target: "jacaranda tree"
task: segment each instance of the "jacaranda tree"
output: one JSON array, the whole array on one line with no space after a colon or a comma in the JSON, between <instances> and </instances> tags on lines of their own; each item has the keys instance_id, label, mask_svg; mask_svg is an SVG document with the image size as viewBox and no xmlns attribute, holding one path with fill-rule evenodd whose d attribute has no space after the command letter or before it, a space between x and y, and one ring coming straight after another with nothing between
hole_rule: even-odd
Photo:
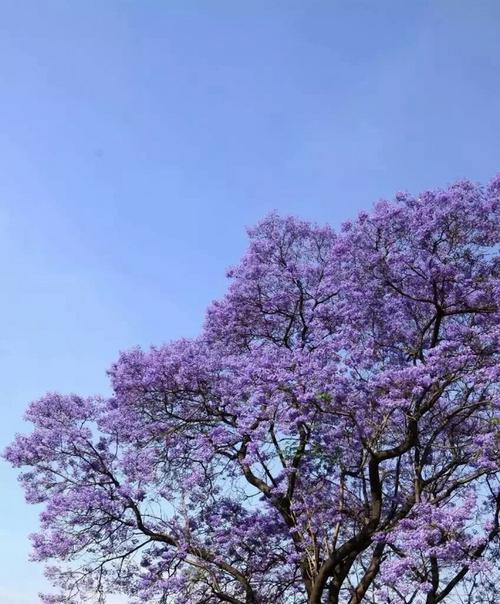
<instances>
[{"instance_id":1,"label":"jacaranda tree","mask_svg":"<svg viewBox=\"0 0 500 604\"><path fill-rule=\"evenodd\" d=\"M499 601L495 560L499 527L498 382L498 257L500 180L483 188L466 181L415 197L401 193L393 203L381 202L336 233L330 228L272 215L249 232L250 245L240 264L229 271L230 284L225 298L210 305L201 336L145 350L136 349L123 353L109 372L114 395L108 398L50 394L31 404L26 416L35 429L28 435L18 435L4 455L17 468L29 503L42 504L40 533L33 535L33 558L48 562L47 572L60 594L41 597L47 603L103 601L105 593L122 592L131 603L230 604L486 603Z\"/></svg>"}]
</instances>

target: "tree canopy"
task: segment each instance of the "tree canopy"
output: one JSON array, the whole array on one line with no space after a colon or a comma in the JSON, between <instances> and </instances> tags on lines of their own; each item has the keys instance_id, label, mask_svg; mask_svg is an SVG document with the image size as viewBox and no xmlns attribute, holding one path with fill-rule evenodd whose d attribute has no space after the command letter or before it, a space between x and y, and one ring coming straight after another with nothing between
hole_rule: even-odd
<instances>
[{"instance_id":1,"label":"tree canopy","mask_svg":"<svg viewBox=\"0 0 500 604\"><path fill-rule=\"evenodd\" d=\"M224 298L210 305L201 335L144 351L138 348L122 353L109 372L114 395L88 398L50 393L30 405L26 415L34 430L18 436L3 455L18 469L28 503L42 504L39 532L33 536L33 559L47 562L47 574L59 591L42 597L45 603L104 601L105 593L120 592L132 603L230 604L382 604L493 603L499 601L495 562L499 524L498 297L500 180L499 176L484 188L467 181L419 195L399 194L393 202L382 201L335 232L332 228L271 214L249 232L249 247L241 262L227 273L231 283Z\"/></svg>"}]
</instances>

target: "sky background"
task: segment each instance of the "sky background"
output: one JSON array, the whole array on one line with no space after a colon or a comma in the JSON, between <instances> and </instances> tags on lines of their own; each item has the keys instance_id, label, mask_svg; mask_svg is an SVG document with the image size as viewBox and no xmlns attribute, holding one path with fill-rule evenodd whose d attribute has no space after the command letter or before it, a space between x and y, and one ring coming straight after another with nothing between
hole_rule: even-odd
<instances>
[{"instance_id":1,"label":"sky background","mask_svg":"<svg viewBox=\"0 0 500 604\"><path fill-rule=\"evenodd\" d=\"M0 0L0 257L2 265L0 306L1 450L24 427L21 417L28 402L50 390L87 394L108 392L106 371L119 351L138 344L145 346L199 333L207 304L225 292L225 267L238 261L246 245L245 229L272 210L338 226L361 209L400 190L419 191L465 177L484 182L500 170L500 6L497 0L374 1L309 1L71 0ZM12 469L0 462L0 601L4 604L35 604L37 592L45 586L40 567L28 561L28 534L36 528L36 511L26 505Z\"/></svg>"}]
</instances>

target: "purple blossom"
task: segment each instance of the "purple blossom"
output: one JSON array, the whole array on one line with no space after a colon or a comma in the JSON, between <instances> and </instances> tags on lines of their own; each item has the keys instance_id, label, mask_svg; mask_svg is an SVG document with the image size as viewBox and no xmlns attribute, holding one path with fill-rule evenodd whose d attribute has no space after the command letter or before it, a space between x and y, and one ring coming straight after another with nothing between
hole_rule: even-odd
<instances>
[{"instance_id":1,"label":"purple blossom","mask_svg":"<svg viewBox=\"0 0 500 604\"><path fill-rule=\"evenodd\" d=\"M382 202L343 226L340 232L293 218L270 215L249 232L250 245L240 264L230 269L228 294L210 306L202 333L194 340L182 340L145 351L138 348L122 353L109 372L113 393L108 399L49 394L29 406L26 416L34 430L17 437L4 454L17 469L29 503L43 503L39 532L32 536L33 558L50 564L48 575L60 595L43 596L44 603L89 602L107 592L122 592L132 604L149 602L185 604L357 604L376 601L394 604L452 602L454 593L473 584L477 602L494 603L496 591L491 586L499 522L498 355L498 258L500 183L499 176L485 189L465 181L415 197L399 193L394 202Z\"/></svg>"}]
</instances>

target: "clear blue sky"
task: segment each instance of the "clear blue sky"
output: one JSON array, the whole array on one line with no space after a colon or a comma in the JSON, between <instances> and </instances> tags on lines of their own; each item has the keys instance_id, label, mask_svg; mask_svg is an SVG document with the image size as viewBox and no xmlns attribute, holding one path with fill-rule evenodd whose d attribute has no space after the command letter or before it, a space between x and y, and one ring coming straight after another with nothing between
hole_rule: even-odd
<instances>
[{"instance_id":1,"label":"clear blue sky","mask_svg":"<svg viewBox=\"0 0 500 604\"><path fill-rule=\"evenodd\" d=\"M405 188L414 192L464 177L485 181L500 168L500 3L495 0L373 1L223 1L5 0L0 5L0 245L2 272L0 358L1 449L23 425L20 419L27 402L49 390L90 393L107 391L105 371L121 349L197 334L207 303L224 292L226 266L237 261L245 246L245 228L273 209L336 225L377 199ZM36 525L36 512L26 506L12 470L0 463L0 601L4 604L33 604L44 579L36 565L28 563L28 534Z\"/></svg>"}]
</instances>

